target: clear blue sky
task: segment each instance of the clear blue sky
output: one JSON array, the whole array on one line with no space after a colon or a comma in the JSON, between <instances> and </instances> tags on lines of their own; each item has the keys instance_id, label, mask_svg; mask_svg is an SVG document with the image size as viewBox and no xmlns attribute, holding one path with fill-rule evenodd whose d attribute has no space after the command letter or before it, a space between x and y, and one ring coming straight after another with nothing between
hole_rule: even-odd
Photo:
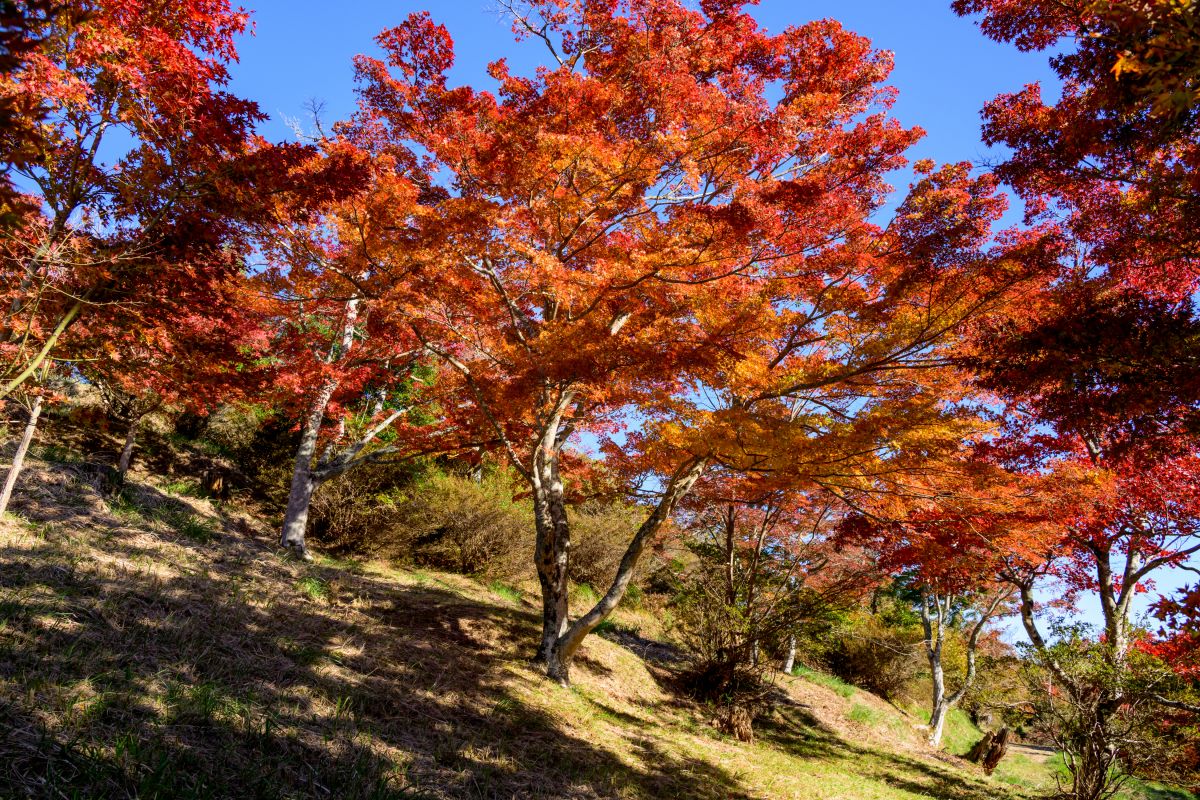
<instances>
[{"instance_id":1,"label":"clear blue sky","mask_svg":"<svg viewBox=\"0 0 1200 800\"><path fill-rule=\"evenodd\" d=\"M494 0L450 0L438 4L427 0L354 0L341 6L310 0L243 0L253 15L256 32L240 42L241 63L234 66L233 92L258 102L272 120L261 130L269 139L280 140L292 137L284 118L305 118L305 106L311 98L325 103L325 123L345 118L354 110L353 55L376 52L374 37L415 11L428 10L449 29L457 46L453 82L494 88L484 69L488 62L506 56L517 71L528 71L544 60L544 51L535 42L516 43ZM1030 82L1041 81L1048 88L1058 86L1043 54L1023 54L984 38L972 21L959 18L950 11L950 0L765 0L751 11L765 28L775 31L813 19L832 18L895 54L895 69L890 83L900 91L893 113L906 125L920 125L928 134L910 153L912 158L932 158L938 161L997 161L1003 154L989 151L981 142L979 113L984 103L1000 92L1013 91ZM1159 589L1167 590L1183 581L1179 574L1163 576ZM1098 622L1098 610L1085 601L1081 617ZM1010 626L1008 636L1019 641L1025 636Z\"/></svg>"}]
</instances>

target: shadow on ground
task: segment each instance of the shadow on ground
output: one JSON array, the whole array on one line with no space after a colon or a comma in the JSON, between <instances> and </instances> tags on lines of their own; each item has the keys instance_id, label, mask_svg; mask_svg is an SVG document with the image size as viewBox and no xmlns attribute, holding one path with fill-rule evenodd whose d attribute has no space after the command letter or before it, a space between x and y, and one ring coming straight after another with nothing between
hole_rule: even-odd
<instances>
[{"instance_id":1,"label":"shadow on ground","mask_svg":"<svg viewBox=\"0 0 1200 800\"><path fill-rule=\"evenodd\" d=\"M220 506L207 515L149 485L133 484L117 499L104 500L83 466L58 463L33 472L16 508L29 524L0 523L0 796L43 798L697 798L755 798L729 768L666 749L651 736L638 736L636 767L593 738L572 734L562 720L520 699L519 691L540 693L540 708L554 709L562 689L538 677L524 661L523 645L536 636L537 621L529 611L481 603L432 578L402 583L354 570L353 565L306 565L286 559ZM803 758L849 763L869 777L924 796L979 800L1005 796L919 760L861 749L834 736L798 708L787 708L761 726L765 742ZM631 731L644 721L596 701L589 702ZM625 645L655 656L654 643L630 640Z\"/></svg>"},{"instance_id":2,"label":"shadow on ground","mask_svg":"<svg viewBox=\"0 0 1200 800\"><path fill-rule=\"evenodd\" d=\"M197 516L186 503L141 485L111 507L87 494L95 489L68 464L44 470L63 484L49 497L22 497L16 509L31 523L26 531L3 537L0 557L0 797L256 798L308 797L373 798L611 797L616 796L721 798L743 796L732 777L708 763L681 761L665 751L646 752L647 769L632 768L600 745L566 733L555 719L511 697L513 682L536 681L517 648L534 636L537 621L525 612L481 605L436 582L411 587L329 566L304 565L279 557L264 542L211 521L205 534L146 523ZM569 692L539 680L539 692ZM64 492L77 494L79 502L61 502Z\"/></svg>"}]
</instances>

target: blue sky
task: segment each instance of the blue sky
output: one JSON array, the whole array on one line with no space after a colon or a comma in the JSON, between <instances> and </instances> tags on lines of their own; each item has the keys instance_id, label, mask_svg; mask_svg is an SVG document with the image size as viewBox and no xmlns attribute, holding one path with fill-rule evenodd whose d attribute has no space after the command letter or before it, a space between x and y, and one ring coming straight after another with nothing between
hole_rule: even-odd
<instances>
[{"instance_id":1,"label":"blue sky","mask_svg":"<svg viewBox=\"0 0 1200 800\"><path fill-rule=\"evenodd\" d=\"M532 42L516 44L494 0L455 0L439 3L422 0L358 0L337 6L313 0L249 0L257 32L240 43L241 63L234 67L234 92L257 101L273 119L262 131L274 140L290 137L284 117L303 118L308 99L324 101L328 122L347 116L354 108L352 56L375 51L374 36L414 11L427 10L448 27L456 43L457 60L452 77L456 82L491 87L484 66L498 57L508 57L515 68L527 70L544 59L542 50ZM894 111L904 124L924 127L929 136L912 150L913 158L980 162L990 157L979 136L979 111L984 103L999 92L1013 90L1030 81L1054 82L1043 54L1023 54L985 39L971 21L959 18L950 11L949 0L765 0L751 11L766 29L775 31L813 19L832 18L895 54L896 66L891 83L901 91Z\"/></svg>"},{"instance_id":2,"label":"blue sky","mask_svg":"<svg viewBox=\"0 0 1200 800\"><path fill-rule=\"evenodd\" d=\"M241 62L233 67L233 92L258 102L271 119L261 131L273 141L292 138L286 118L305 120L307 102L314 99L323 103L326 124L346 117L354 110L353 55L376 52L374 36L416 11L427 10L450 30L456 45L457 61L451 77L457 83L493 88L484 66L496 58L507 57L515 70L525 72L544 61L544 51L533 42L516 44L495 0L452 0L435 4L427 0L357 0L339 5L313 0L249 0L257 32L239 43ZM1025 54L983 38L972 21L952 14L949 0L765 0L751 11L766 29L776 31L814 19L832 18L895 54L895 69L890 83L900 91L893 113L906 125L917 125L927 130L927 137L910 151L911 157L947 162L967 160L977 164L1002 158L1002 153L988 150L981 142L979 111L995 95L1037 80L1049 88L1058 85L1043 54ZM1161 590L1184 582L1178 572L1160 580ZM1084 602L1082 618L1098 622L1098 610ZM1025 638L1014 622L1006 634L1015 641ZM904 176L897 176L898 189L904 190Z\"/></svg>"}]
</instances>

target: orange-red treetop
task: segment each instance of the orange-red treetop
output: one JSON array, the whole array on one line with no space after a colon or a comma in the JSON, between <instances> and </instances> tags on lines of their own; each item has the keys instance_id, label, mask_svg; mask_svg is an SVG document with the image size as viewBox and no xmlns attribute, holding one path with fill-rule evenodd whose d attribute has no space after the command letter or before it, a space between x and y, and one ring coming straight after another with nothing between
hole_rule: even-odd
<instances>
[{"instance_id":1,"label":"orange-red treetop","mask_svg":"<svg viewBox=\"0 0 1200 800\"><path fill-rule=\"evenodd\" d=\"M119 336L129 356L138 348L167 352L166 339L189 327L212 338L218 329L242 342L246 333L228 327L245 309L231 306L249 256L254 252L253 235L263 223L302 218L343 191L341 182L308 167L317 154L313 148L296 144L270 146L254 135L253 126L263 117L254 104L225 92L236 37L246 29L247 15L224 0L97 0L73 0L31 20L36 47L23 51L18 65L0 77L0 101L42 113L37 139L17 165L34 202L15 233L4 242L0 303L9 311L0 325L0 353L8 376L21 369L59 325L82 319L53 351L58 358L74 358L73 345Z\"/></svg>"},{"instance_id":2,"label":"orange-red treetop","mask_svg":"<svg viewBox=\"0 0 1200 800\"><path fill-rule=\"evenodd\" d=\"M614 467L669 474L680 461L699 457L743 470L825 478L839 492L888 479L880 464L904 457L914 461L970 428L948 405L963 389L945 357L965 322L989 311L1008 288L1032 271L1007 255L1021 249L1025 264L1041 263L1041 238L1016 236L989 250L990 228L1004 208L991 178L973 178L965 166L920 165L919 181L886 229L870 221L888 189L882 176L904 163L903 152L919 135L888 118L890 57L828 20L768 35L735 3L705 3L699 11L673 0L534 2L513 12L518 34L546 46L552 64L531 76L515 76L502 60L490 66L499 93L449 86L445 73L454 60L450 36L423 13L380 35L387 59L358 58L362 110L340 132L377 159L393 159L397 177L419 185L420 203L379 219L367 238L375 269L403 282L412 335L447 368L437 383L461 429L506 450L518 469L583 430L605 437ZM642 433L625 435L622 424L639 423Z\"/></svg>"}]
</instances>

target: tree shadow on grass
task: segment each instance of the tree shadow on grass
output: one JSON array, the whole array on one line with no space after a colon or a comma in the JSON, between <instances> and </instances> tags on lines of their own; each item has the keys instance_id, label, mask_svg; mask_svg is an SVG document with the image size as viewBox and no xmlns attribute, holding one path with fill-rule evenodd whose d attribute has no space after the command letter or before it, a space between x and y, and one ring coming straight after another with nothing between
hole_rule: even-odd
<instances>
[{"instance_id":1,"label":"tree shadow on grass","mask_svg":"<svg viewBox=\"0 0 1200 800\"><path fill-rule=\"evenodd\" d=\"M570 733L555 716L520 700L520 692L566 692L536 676L525 663L522 646L537 634L535 615L480 604L435 581L412 585L284 559L263 542L219 530L207 544L162 531L150 532L93 504L44 504L22 509L39 528L3 537L0 549L0 796L118 798L525 798L668 797L721 798L746 796L733 777L715 765L678 756L643 741L644 766L631 765L601 743Z\"/></svg>"},{"instance_id":2,"label":"tree shadow on grass","mask_svg":"<svg viewBox=\"0 0 1200 800\"><path fill-rule=\"evenodd\" d=\"M764 742L806 759L816 759L835 763L843 762L864 779L880 783L924 797L953 798L957 800L1010 800L1011 793L989 785L982 780L973 780L951 770L917 758L860 746L844 740L822 725L820 721L801 707L793 705L779 709L775 715L756 724L756 729Z\"/></svg>"}]
</instances>

